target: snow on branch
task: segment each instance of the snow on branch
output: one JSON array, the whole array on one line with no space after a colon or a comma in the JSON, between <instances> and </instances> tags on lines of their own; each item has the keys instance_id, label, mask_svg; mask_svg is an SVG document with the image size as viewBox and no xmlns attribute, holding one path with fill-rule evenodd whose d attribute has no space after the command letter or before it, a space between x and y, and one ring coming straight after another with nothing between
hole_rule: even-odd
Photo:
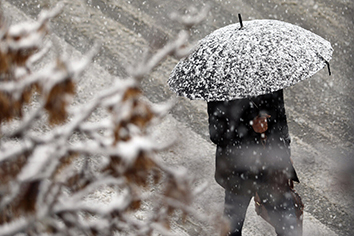
<instances>
[{"instance_id":1,"label":"snow on branch","mask_svg":"<svg viewBox=\"0 0 354 236\"><path fill-rule=\"evenodd\" d=\"M190 217L205 222L211 218L199 214L192 205L195 192L191 186L191 181L179 170L172 169L154 155L166 146L158 145L149 135L146 129L168 112L169 104L155 107L142 97L139 81L156 67L169 55L185 55L188 38L186 31L182 31L177 38L138 65L130 74L129 78L117 79L113 85L97 94L90 101L70 107L76 93L79 78L91 63L100 48L96 46L78 61L72 61L65 58L60 58L38 70L34 71L32 65L43 58L54 44L46 40L50 20L59 14L63 6L59 4L53 10L45 11L40 14L37 22L27 22L13 26L0 21L0 235L15 235L19 233L34 235L113 235L117 233L128 233L138 235L175 235L170 225L174 217ZM182 18L182 23L189 27L195 23L199 23L206 12L202 10L202 14L192 18ZM90 121L93 113L98 110L105 112L106 116L100 120ZM108 192L112 195L104 195L108 202L101 202L98 197ZM210 235L210 228L200 234Z\"/></svg>"}]
</instances>

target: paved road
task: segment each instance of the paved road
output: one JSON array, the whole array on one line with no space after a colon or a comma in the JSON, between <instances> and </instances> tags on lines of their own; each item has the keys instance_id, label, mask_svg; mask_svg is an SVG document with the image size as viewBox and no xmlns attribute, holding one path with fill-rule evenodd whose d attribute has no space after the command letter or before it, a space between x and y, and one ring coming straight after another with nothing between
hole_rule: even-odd
<instances>
[{"instance_id":1,"label":"paved road","mask_svg":"<svg viewBox=\"0 0 354 236\"><path fill-rule=\"evenodd\" d=\"M332 76L328 76L328 72L324 69L312 78L286 90L286 105L292 139L292 156L301 181L297 188L306 205L306 212L338 235L351 235L354 219L352 210L354 206L353 191L353 134L354 97L352 92L354 87L353 47L354 31L353 16L354 7L352 0L297 0L293 1L271 0L266 1L254 0L239 0L229 1L223 0L194 1L182 0L175 1L155 0L106 0L83 0L72 1L66 0L64 11L53 23L53 32L79 51L85 52L91 47L94 41L102 42L102 50L94 61L112 75L123 77L127 75L125 68L140 59L145 48L149 47L153 50L167 42L181 27L169 18L170 12L177 11L183 13L192 5L199 9L207 4L212 8L204 23L191 30L192 40L198 40L214 30L228 24L238 22L237 13L242 13L244 20L270 18L282 20L297 24L318 34L330 41L335 49L331 64ZM203 145L212 150L213 146L208 140L206 104L200 101L191 102L185 99L179 99L171 114L178 124L185 126L190 135L200 142L195 145ZM166 81L177 60L169 57L152 75L144 80L142 85L146 95L153 103L167 100L172 94L166 87ZM29 17L35 18L42 8L54 4L55 0L4 0L11 6L20 10ZM15 21L17 16L11 16Z\"/></svg>"}]
</instances>

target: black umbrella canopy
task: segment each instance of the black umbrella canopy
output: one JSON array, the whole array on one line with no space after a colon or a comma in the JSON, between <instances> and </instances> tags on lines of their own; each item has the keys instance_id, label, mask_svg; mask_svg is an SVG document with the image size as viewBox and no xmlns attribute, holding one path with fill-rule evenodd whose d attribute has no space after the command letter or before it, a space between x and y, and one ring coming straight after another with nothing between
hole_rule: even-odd
<instances>
[{"instance_id":1,"label":"black umbrella canopy","mask_svg":"<svg viewBox=\"0 0 354 236\"><path fill-rule=\"evenodd\" d=\"M328 41L313 33L298 26L277 20L252 20L254 21L244 21L241 28L239 23L226 26L215 31L200 41L194 51L186 58L181 60L171 73L168 83L171 89L179 95L192 99L201 99L207 101L224 101L261 95L273 92L293 85L313 75L327 65L332 56L333 49Z\"/></svg>"}]
</instances>

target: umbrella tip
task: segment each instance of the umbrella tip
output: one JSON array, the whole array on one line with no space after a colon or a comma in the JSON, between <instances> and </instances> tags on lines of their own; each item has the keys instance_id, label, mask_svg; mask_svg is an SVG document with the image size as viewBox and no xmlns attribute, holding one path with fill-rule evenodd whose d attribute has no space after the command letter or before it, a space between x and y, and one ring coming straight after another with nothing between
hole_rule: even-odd
<instances>
[{"instance_id":1,"label":"umbrella tip","mask_svg":"<svg viewBox=\"0 0 354 236\"><path fill-rule=\"evenodd\" d=\"M240 26L240 30L241 29L243 28L243 24L241 15L239 12L238 16L241 28Z\"/></svg>"},{"instance_id":2,"label":"umbrella tip","mask_svg":"<svg viewBox=\"0 0 354 236\"><path fill-rule=\"evenodd\" d=\"M331 76L331 74L330 65L328 61L325 61L325 62L327 65L329 76Z\"/></svg>"}]
</instances>

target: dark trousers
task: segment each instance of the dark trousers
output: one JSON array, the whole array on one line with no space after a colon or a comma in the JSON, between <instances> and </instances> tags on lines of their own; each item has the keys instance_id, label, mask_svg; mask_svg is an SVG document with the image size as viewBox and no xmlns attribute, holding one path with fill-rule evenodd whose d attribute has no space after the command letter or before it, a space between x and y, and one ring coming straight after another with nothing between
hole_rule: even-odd
<instances>
[{"instance_id":1,"label":"dark trousers","mask_svg":"<svg viewBox=\"0 0 354 236\"><path fill-rule=\"evenodd\" d=\"M266 209L272 224L273 225L278 236L296 236L301 235L302 229L298 222L295 212L295 203L291 193L291 189L286 180L280 182L269 184L261 184L257 189L257 193L261 200L262 204ZM239 193L236 194L227 190L225 192L225 211L224 209L225 216L230 220L230 236L238 236L242 235L242 229L247 209L250 202L255 193L255 192L251 190L241 194Z\"/></svg>"},{"instance_id":2,"label":"dark trousers","mask_svg":"<svg viewBox=\"0 0 354 236\"><path fill-rule=\"evenodd\" d=\"M227 218L228 218L230 225L230 236L241 236L242 234L242 229L245 218L246 212L249 204L253 196L252 194L248 195L237 195L227 190L225 192L225 204L224 213Z\"/></svg>"}]
</instances>

